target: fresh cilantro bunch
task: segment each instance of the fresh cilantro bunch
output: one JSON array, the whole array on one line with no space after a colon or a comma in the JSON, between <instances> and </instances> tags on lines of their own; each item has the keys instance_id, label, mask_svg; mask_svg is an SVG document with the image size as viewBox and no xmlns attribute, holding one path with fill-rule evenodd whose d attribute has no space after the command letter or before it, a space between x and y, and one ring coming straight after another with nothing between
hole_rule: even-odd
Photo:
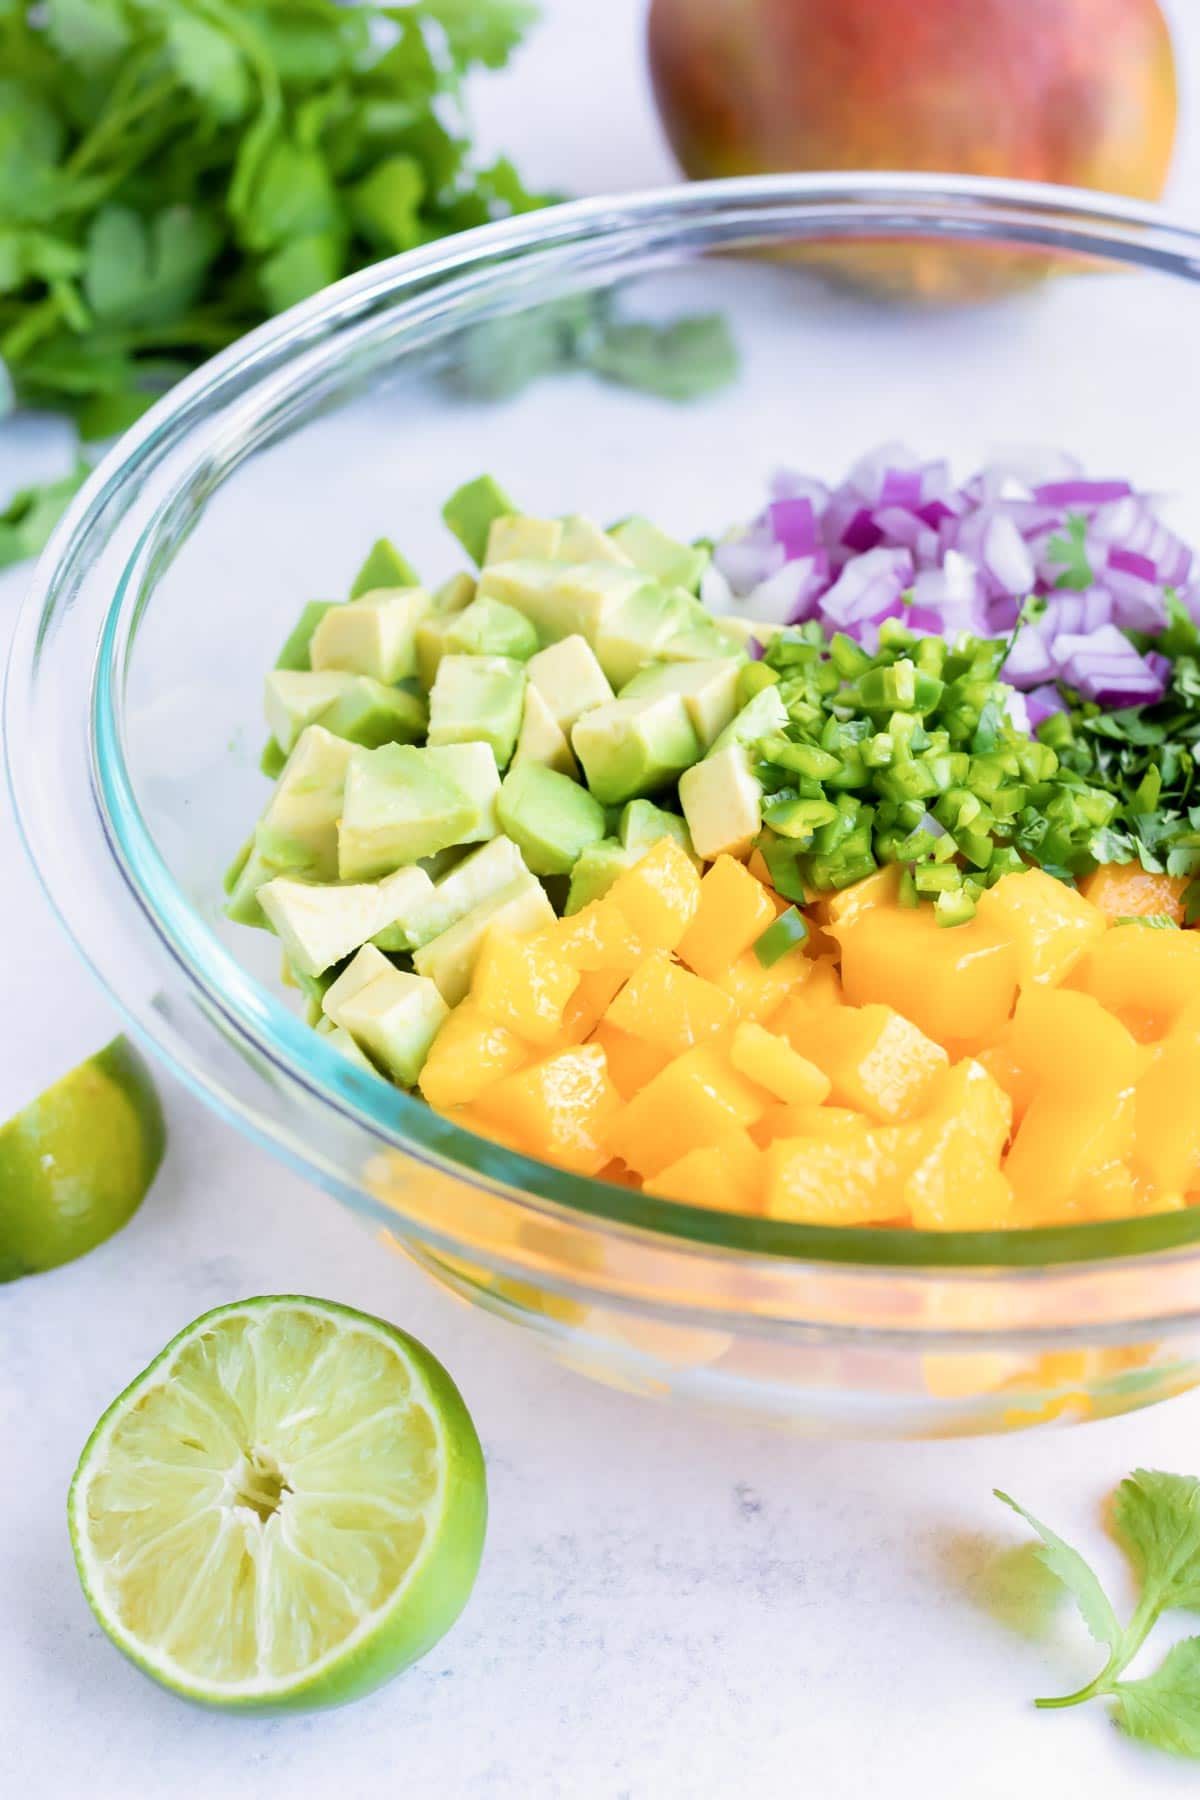
<instances>
[{"instance_id":1,"label":"fresh cilantro bunch","mask_svg":"<svg viewBox=\"0 0 1200 1800\"><path fill-rule=\"evenodd\" d=\"M1023 1518L1042 1540L1037 1553L1041 1561L1070 1591L1092 1637L1109 1652L1104 1667L1088 1685L1064 1698L1038 1699L1037 1707L1054 1709L1072 1706L1092 1698L1111 1698L1116 1721L1129 1736L1187 1757L1200 1758L1200 1637L1191 1637L1175 1645L1155 1672L1140 1679L1123 1680L1124 1673L1159 1618L1169 1610L1200 1610L1200 1482L1193 1478L1139 1469L1118 1486L1111 1505L1110 1527L1127 1556L1141 1593L1130 1621L1123 1627L1101 1584L1084 1557L999 1489L996 1496Z\"/></svg>"},{"instance_id":2,"label":"fresh cilantro bunch","mask_svg":"<svg viewBox=\"0 0 1200 1800\"><path fill-rule=\"evenodd\" d=\"M463 79L474 67L501 68L534 15L524 0L410 0L409 5L342 5L333 0L0 0L0 353L18 402L70 411L86 437L105 437L132 422L164 386L265 318L372 260L538 204L506 159L483 166L474 156L462 98Z\"/></svg>"}]
</instances>

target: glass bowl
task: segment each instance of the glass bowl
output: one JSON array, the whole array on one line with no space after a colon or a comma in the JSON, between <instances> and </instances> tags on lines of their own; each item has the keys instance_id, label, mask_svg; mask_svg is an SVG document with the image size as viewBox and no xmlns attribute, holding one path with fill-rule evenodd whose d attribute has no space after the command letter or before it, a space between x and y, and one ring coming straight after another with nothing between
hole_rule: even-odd
<instances>
[{"instance_id":1,"label":"glass bowl","mask_svg":"<svg viewBox=\"0 0 1200 1800\"><path fill-rule=\"evenodd\" d=\"M1200 537L1200 239L1150 210L1068 190L933 177L843 176L743 180L571 205L488 227L367 270L263 327L175 389L104 459L40 562L12 649L5 718L11 780L28 847L67 929L142 1038L216 1109L332 1192L455 1292L537 1332L565 1363L643 1394L685 1396L817 1432L933 1436L1119 1413L1200 1380L1200 1212L1041 1231L941 1235L804 1227L686 1207L557 1171L470 1135L345 1060L305 1026L278 985L273 940L223 920L221 874L266 798L258 767L262 678L304 599L342 595L371 540L390 535L433 580L456 564L439 505L459 481L490 469L535 513L585 510L603 520L642 510L683 536L712 531L757 509L768 472L780 462L837 476L862 449L894 436L969 468L998 446L1045 440L1174 497L1174 523ZM570 308L604 303L637 320L719 309L730 322L741 362L735 381L683 405L562 366L521 387ZM881 301L816 274L815 269L930 268L931 252L987 290L1010 268L1025 290L969 309Z\"/></svg>"}]
</instances>

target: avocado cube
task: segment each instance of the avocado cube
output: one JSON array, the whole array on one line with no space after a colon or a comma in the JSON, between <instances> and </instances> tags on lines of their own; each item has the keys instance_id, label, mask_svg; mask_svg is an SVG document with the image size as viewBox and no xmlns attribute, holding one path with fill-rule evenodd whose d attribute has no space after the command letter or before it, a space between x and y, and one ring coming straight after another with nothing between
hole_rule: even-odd
<instances>
[{"instance_id":1,"label":"avocado cube","mask_svg":"<svg viewBox=\"0 0 1200 1800\"><path fill-rule=\"evenodd\" d=\"M442 620L444 653L505 656L525 662L538 650L539 640L536 630L523 614L501 601L487 597L475 599L463 610Z\"/></svg>"},{"instance_id":2,"label":"avocado cube","mask_svg":"<svg viewBox=\"0 0 1200 1800\"><path fill-rule=\"evenodd\" d=\"M416 677L426 694L432 689L441 660L447 651L446 636L450 619L434 613L422 620L415 633Z\"/></svg>"},{"instance_id":3,"label":"avocado cube","mask_svg":"<svg viewBox=\"0 0 1200 1800\"><path fill-rule=\"evenodd\" d=\"M752 641L765 648L786 628L779 623L762 621L731 615L712 615L712 625L717 631L740 649L747 649Z\"/></svg>"},{"instance_id":4,"label":"avocado cube","mask_svg":"<svg viewBox=\"0 0 1200 1800\"><path fill-rule=\"evenodd\" d=\"M398 687L386 685L368 676L347 676L344 690L327 710L320 715L320 723L331 732L361 746L375 748L388 743L412 743L424 738L428 717L427 707L421 698Z\"/></svg>"},{"instance_id":5,"label":"avocado cube","mask_svg":"<svg viewBox=\"0 0 1200 1800\"><path fill-rule=\"evenodd\" d=\"M350 1034L341 1026L333 1025L331 1021L323 1017L316 1029L329 1045L362 1071L378 1076L378 1071ZM327 1026L328 1030L323 1030L321 1026Z\"/></svg>"},{"instance_id":6,"label":"avocado cube","mask_svg":"<svg viewBox=\"0 0 1200 1800\"><path fill-rule=\"evenodd\" d=\"M250 859L254 849L254 838L252 834L243 844L227 868L223 878L223 891L228 895L234 890Z\"/></svg>"},{"instance_id":7,"label":"avocado cube","mask_svg":"<svg viewBox=\"0 0 1200 1800\"><path fill-rule=\"evenodd\" d=\"M579 781L579 769L568 739L540 690L530 682L526 686L521 727L511 765L514 769L523 765L540 765Z\"/></svg>"},{"instance_id":8,"label":"avocado cube","mask_svg":"<svg viewBox=\"0 0 1200 1800\"><path fill-rule=\"evenodd\" d=\"M658 657L663 661L683 663L720 659L730 654L730 641L727 636L709 624L678 633L668 638L659 648Z\"/></svg>"},{"instance_id":9,"label":"avocado cube","mask_svg":"<svg viewBox=\"0 0 1200 1800\"><path fill-rule=\"evenodd\" d=\"M614 698L613 690L591 647L581 634L572 634L538 652L526 665L529 684L538 690L558 724L567 734L583 713Z\"/></svg>"},{"instance_id":10,"label":"avocado cube","mask_svg":"<svg viewBox=\"0 0 1200 1800\"><path fill-rule=\"evenodd\" d=\"M482 564L487 550L489 532L494 519L518 513L515 503L491 476L484 474L463 485L452 494L443 507L442 516L446 524L462 544L467 553L477 565Z\"/></svg>"},{"instance_id":11,"label":"avocado cube","mask_svg":"<svg viewBox=\"0 0 1200 1800\"><path fill-rule=\"evenodd\" d=\"M709 559L708 549L683 543L669 536L644 517L635 516L625 520L611 530L610 537L637 567L668 587L681 587L694 594Z\"/></svg>"},{"instance_id":12,"label":"avocado cube","mask_svg":"<svg viewBox=\"0 0 1200 1800\"><path fill-rule=\"evenodd\" d=\"M733 745L753 746L764 736L783 729L789 722L788 711L776 684L761 689L741 709L713 742L709 754L714 754Z\"/></svg>"},{"instance_id":13,"label":"avocado cube","mask_svg":"<svg viewBox=\"0 0 1200 1800\"><path fill-rule=\"evenodd\" d=\"M259 767L262 774L272 781L277 779L286 765L287 756L272 735L267 741L259 758Z\"/></svg>"},{"instance_id":14,"label":"avocado cube","mask_svg":"<svg viewBox=\"0 0 1200 1800\"><path fill-rule=\"evenodd\" d=\"M480 574L475 597L496 599L518 611L534 626L543 641L563 634L556 628L556 611L553 597L555 585L562 573L562 565L549 560L515 559L508 562L489 565Z\"/></svg>"},{"instance_id":15,"label":"avocado cube","mask_svg":"<svg viewBox=\"0 0 1200 1800\"><path fill-rule=\"evenodd\" d=\"M434 885L432 894L417 908L407 922L407 943L402 947L416 950L448 930L481 902L515 883L528 885L530 874L519 849L509 838L500 835L468 854ZM383 948L400 948L384 942Z\"/></svg>"},{"instance_id":16,"label":"avocado cube","mask_svg":"<svg viewBox=\"0 0 1200 1800\"><path fill-rule=\"evenodd\" d=\"M478 741L490 744L499 768L503 769L511 759L520 727L526 678L523 664L511 658L444 654L430 696L430 717L428 741L431 746Z\"/></svg>"},{"instance_id":17,"label":"avocado cube","mask_svg":"<svg viewBox=\"0 0 1200 1800\"><path fill-rule=\"evenodd\" d=\"M464 610L476 596L476 580L466 572L459 572L446 579L433 593L434 612L438 614L450 614Z\"/></svg>"},{"instance_id":18,"label":"avocado cube","mask_svg":"<svg viewBox=\"0 0 1200 1800\"><path fill-rule=\"evenodd\" d=\"M478 807L466 790L422 748L389 744L376 749L353 749L347 769L342 817L337 831L339 876L343 881L372 880L454 844L479 826Z\"/></svg>"},{"instance_id":19,"label":"avocado cube","mask_svg":"<svg viewBox=\"0 0 1200 1800\"><path fill-rule=\"evenodd\" d=\"M281 648L274 665L277 670L308 670L312 667L310 659L310 645L313 634L327 613L340 603L329 601L312 601L305 605L296 624Z\"/></svg>"},{"instance_id":20,"label":"avocado cube","mask_svg":"<svg viewBox=\"0 0 1200 1800\"><path fill-rule=\"evenodd\" d=\"M606 676L618 691L649 663L659 659L662 645L679 634L688 622L688 609L678 594L664 589L638 571L628 578L633 585L607 608L591 637L593 647Z\"/></svg>"},{"instance_id":21,"label":"avocado cube","mask_svg":"<svg viewBox=\"0 0 1200 1800\"><path fill-rule=\"evenodd\" d=\"M606 838L582 851L573 868L564 913L571 915L604 896L623 872L635 864L644 851L627 849L614 839Z\"/></svg>"},{"instance_id":22,"label":"avocado cube","mask_svg":"<svg viewBox=\"0 0 1200 1800\"><path fill-rule=\"evenodd\" d=\"M448 1006L430 979L397 970L375 947L366 945L324 996L324 1013L350 1034L368 1055L402 1086L414 1087L436 1033L448 1015Z\"/></svg>"},{"instance_id":23,"label":"avocado cube","mask_svg":"<svg viewBox=\"0 0 1200 1800\"><path fill-rule=\"evenodd\" d=\"M693 861L698 861L686 821L678 815L664 810L645 799L638 799L630 802L622 809L618 828L620 843L627 849L642 854L651 849L666 836L672 837Z\"/></svg>"},{"instance_id":24,"label":"avocado cube","mask_svg":"<svg viewBox=\"0 0 1200 1800\"><path fill-rule=\"evenodd\" d=\"M674 692L683 699L693 726L703 746L707 749L738 712L738 677L742 662L738 658L722 657L687 663L653 663L641 670L621 691L621 698L654 697Z\"/></svg>"},{"instance_id":25,"label":"avocado cube","mask_svg":"<svg viewBox=\"0 0 1200 1800\"><path fill-rule=\"evenodd\" d=\"M492 750L486 742L472 741L467 743L434 746L427 744L425 752L430 762L458 784L469 797L475 807L476 821L472 829L455 841L460 844L487 841L499 833L496 803L500 788L500 776Z\"/></svg>"},{"instance_id":26,"label":"avocado cube","mask_svg":"<svg viewBox=\"0 0 1200 1800\"><path fill-rule=\"evenodd\" d=\"M381 538L375 542L358 572L350 589L349 600L354 601L376 590L417 588L421 586L419 575L410 563L387 538Z\"/></svg>"},{"instance_id":27,"label":"avocado cube","mask_svg":"<svg viewBox=\"0 0 1200 1800\"><path fill-rule=\"evenodd\" d=\"M431 978L449 1006L457 1005L468 992L479 951L487 931L495 926L525 936L554 923L556 915L540 883L529 872L479 903L447 930L423 946L414 954L414 965L420 975Z\"/></svg>"},{"instance_id":28,"label":"avocado cube","mask_svg":"<svg viewBox=\"0 0 1200 1800\"><path fill-rule=\"evenodd\" d=\"M687 770L680 778L679 791L684 813L697 853L708 862L725 853L741 858L746 857L762 825L762 787L753 771L750 749L734 741Z\"/></svg>"},{"instance_id":29,"label":"avocado cube","mask_svg":"<svg viewBox=\"0 0 1200 1800\"><path fill-rule=\"evenodd\" d=\"M683 700L675 693L648 699L618 699L585 713L572 730L572 744L593 795L604 805L618 805L666 786L700 758L701 747Z\"/></svg>"},{"instance_id":30,"label":"avocado cube","mask_svg":"<svg viewBox=\"0 0 1200 1800\"><path fill-rule=\"evenodd\" d=\"M576 633L584 636L592 644L609 679L614 680L601 647L601 638L608 621L635 604L640 596L661 594L661 590L638 570L604 561L595 561L561 567L552 591L552 618L545 624L537 621L544 637L550 642Z\"/></svg>"},{"instance_id":31,"label":"avocado cube","mask_svg":"<svg viewBox=\"0 0 1200 1800\"><path fill-rule=\"evenodd\" d=\"M585 515L570 515L562 522L560 543L557 552L557 560L568 563L597 562L609 562L627 567L633 566L633 559L622 550L610 534L605 533L593 520Z\"/></svg>"},{"instance_id":32,"label":"avocado cube","mask_svg":"<svg viewBox=\"0 0 1200 1800\"><path fill-rule=\"evenodd\" d=\"M606 828L604 809L588 791L566 776L532 763L510 770L501 787L497 810L502 830L519 846L527 866L538 876L569 874L582 849L604 837Z\"/></svg>"},{"instance_id":33,"label":"avocado cube","mask_svg":"<svg viewBox=\"0 0 1200 1800\"><path fill-rule=\"evenodd\" d=\"M314 630L309 649L312 669L337 669L369 676L390 685L416 673L415 631L421 620L432 610L432 600L422 588L377 590L329 611Z\"/></svg>"},{"instance_id":34,"label":"avocado cube","mask_svg":"<svg viewBox=\"0 0 1200 1800\"><path fill-rule=\"evenodd\" d=\"M267 923L256 898L258 888L280 873L314 881L333 881L337 875L337 822L342 809L344 787L353 747L315 724L304 729L285 765L279 781L255 829L253 847L244 861L230 892L225 914L236 922L258 926Z\"/></svg>"},{"instance_id":35,"label":"avocado cube","mask_svg":"<svg viewBox=\"0 0 1200 1800\"><path fill-rule=\"evenodd\" d=\"M300 975L318 976L384 930L396 931L408 917L433 895L433 883L420 867L404 867L376 883L314 885L279 876L259 889L258 900L263 912L281 940L290 966Z\"/></svg>"},{"instance_id":36,"label":"avocado cube","mask_svg":"<svg viewBox=\"0 0 1200 1800\"><path fill-rule=\"evenodd\" d=\"M517 514L495 517L489 529L483 566L521 559L539 559L560 560L559 553L563 529L558 521Z\"/></svg>"}]
</instances>

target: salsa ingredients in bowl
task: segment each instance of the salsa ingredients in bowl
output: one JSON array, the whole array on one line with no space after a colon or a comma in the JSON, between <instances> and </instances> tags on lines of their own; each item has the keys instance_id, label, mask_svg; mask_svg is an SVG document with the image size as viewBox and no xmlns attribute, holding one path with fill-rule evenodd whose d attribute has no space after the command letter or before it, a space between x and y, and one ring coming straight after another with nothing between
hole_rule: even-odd
<instances>
[{"instance_id":1,"label":"salsa ingredients in bowl","mask_svg":"<svg viewBox=\"0 0 1200 1800\"><path fill-rule=\"evenodd\" d=\"M1072 475L1031 487L993 470L954 490L944 469L889 447L858 464L845 491L784 477L761 519L717 543L684 543L639 515L614 524L524 514L490 476L457 490L443 515L474 564L429 589L390 542L376 543L346 602L310 602L265 682L273 796L227 876L229 917L275 930L311 1023L350 1058L509 1149L682 1203L810 1224L993 1230L1179 1211L1200 1187L1200 1136L1180 1121L1200 1064L1200 939L1179 927L1190 914L1200 835L1185 806L1192 771L1187 695L1196 677L1186 549L1125 484ZM1057 544L1094 557L1100 513L1118 504L1157 557L1134 619L1127 587L1057 589ZM1028 697L1026 633L1038 633L1052 679ZM1090 630L1062 632L1064 597L1090 607Z\"/></svg>"}]
</instances>

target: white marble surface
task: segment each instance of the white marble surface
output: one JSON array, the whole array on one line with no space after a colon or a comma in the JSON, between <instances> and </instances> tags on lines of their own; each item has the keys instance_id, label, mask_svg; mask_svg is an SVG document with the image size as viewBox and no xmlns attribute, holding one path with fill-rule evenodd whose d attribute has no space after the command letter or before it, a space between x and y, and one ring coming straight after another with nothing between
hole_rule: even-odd
<instances>
[{"instance_id":1,"label":"white marble surface","mask_svg":"<svg viewBox=\"0 0 1200 1800\"><path fill-rule=\"evenodd\" d=\"M748 1794L851 1800L876 1785L894 1796L1162 1796L1194 1790L1195 1772L1130 1749L1095 1708L1049 1717L1033 1713L1030 1696L1075 1685L1096 1655L1065 1605L1032 1633L1016 1628L1024 1565L1003 1555L1023 1534L989 1495L999 1482L1088 1547L1127 1602L1127 1581L1096 1523L1100 1498L1136 1463L1200 1470L1200 1396L1078 1433L911 1446L813 1445L652 1408L559 1371L509 1328L457 1306L315 1192L170 1086L171 1153L149 1202L121 1236L76 1266L4 1290L0 1302L0 1794L253 1800L274 1789L296 1795L488 1796L488 1800L663 1800ZM396 1319L432 1345L461 1383L488 1452L493 1513L483 1573L465 1618L423 1664L376 1696L338 1714L260 1723L194 1712L147 1682L112 1650L93 1623L72 1574L64 1517L65 1490L79 1449L101 1408L173 1333L202 1309L253 1292L323 1293ZM546 26L507 82L495 82L479 106L489 136L516 149L533 178L582 190L647 184L670 176L639 68L639 1L585 0L545 0ZM18 853L11 819L0 809L0 922L7 951L1 975L0 1117L113 1030L113 1017L63 941ZM52 431L6 426L0 436L0 488L53 461L61 446ZM1172 197L1178 211L1200 217L1200 134L1188 124ZM1185 77L1200 73L1200 31L1179 0ZM22 585L18 574L0 584L0 630L7 634Z\"/></svg>"}]
</instances>

